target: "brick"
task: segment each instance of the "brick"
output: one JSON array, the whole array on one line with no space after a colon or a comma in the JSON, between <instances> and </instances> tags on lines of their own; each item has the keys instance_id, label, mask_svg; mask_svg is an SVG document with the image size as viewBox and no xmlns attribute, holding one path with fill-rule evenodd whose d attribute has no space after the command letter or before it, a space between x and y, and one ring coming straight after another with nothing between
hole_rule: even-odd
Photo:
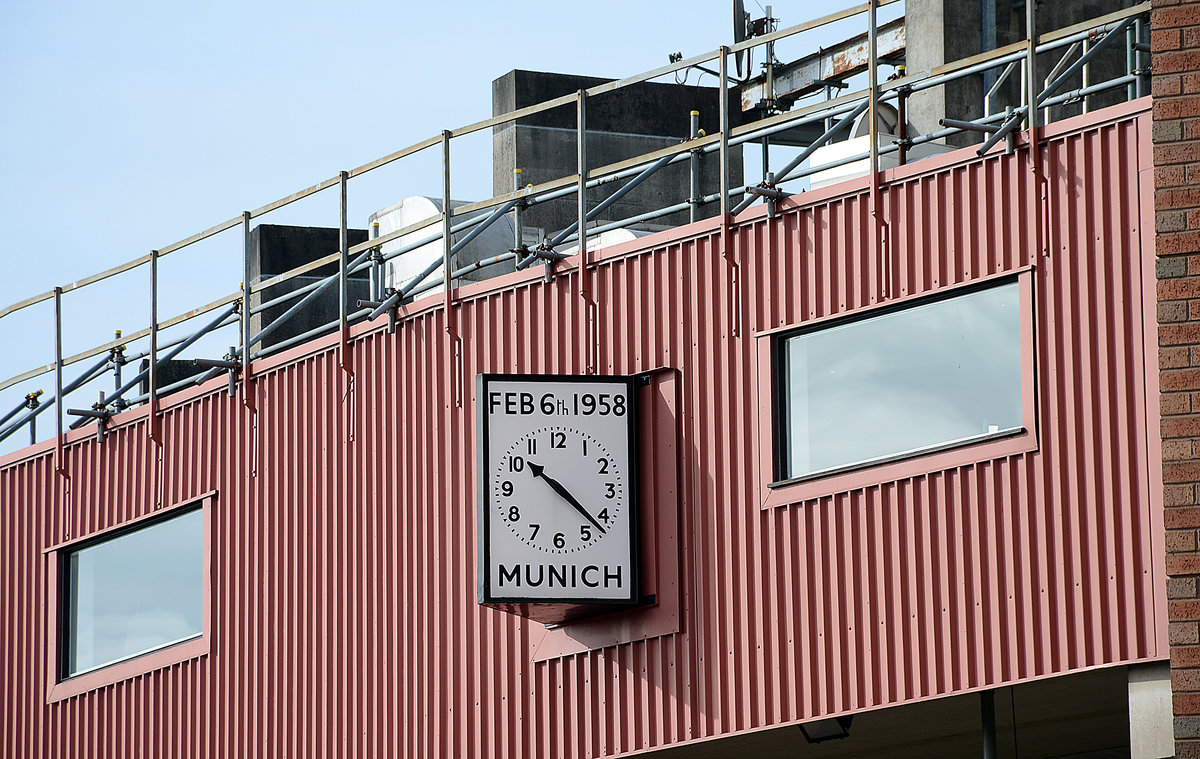
<instances>
[{"instance_id":1,"label":"brick","mask_svg":"<svg viewBox=\"0 0 1200 759\"><path fill-rule=\"evenodd\" d=\"M1169 622L1168 626L1169 640L1170 645L1190 645L1200 643L1200 625L1194 622Z\"/></svg>"},{"instance_id":2,"label":"brick","mask_svg":"<svg viewBox=\"0 0 1200 759\"><path fill-rule=\"evenodd\" d=\"M1189 511L1188 507L1192 506L1196 503L1194 488L1190 485L1165 485L1163 489L1164 504L1167 508L1167 527L1176 527L1197 526L1186 523L1193 520L1200 524L1200 508L1194 517L1189 514L1180 514L1173 525L1171 515L1181 512Z\"/></svg>"},{"instance_id":3,"label":"brick","mask_svg":"<svg viewBox=\"0 0 1200 759\"><path fill-rule=\"evenodd\" d=\"M1200 230L1190 230L1185 232L1173 233L1166 233L1156 236L1156 250L1161 255L1171 255L1181 253L1200 252Z\"/></svg>"},{"instance_id":4,"label":"brick","mask_svg":"<svg viewBox=\"0 0 1200 759\"><path fill-rule=\"evenodd\" d=\"M1179 118L1170 118L1168 119L1154 119L1152 126L1152 139L1155 144L1180 141L1182 139L1183 129L1182 130L1183 120Z\"/></svg>"},{"instance_id":5,"label":"brick","mask_svg":"<svg viewBox=\"0 0 1200 759\"><path fill-rule=\"evenodd\" d=\"M1192 438L1200 436L1200 414L1188 414L1176 416L1165 417L1160 420L1160 432L1163 440L1185 438ZM1169 480L1174 483L1184 480ZM1197 478L1186 478L1190 480Z\"/></svg>"},{"instance_id":6,"label":"brick","mask_svg":"<svg viewBox=\"0 0 1200 759\"><path fill-rule=\"evenodd\" d=\"M1190 3L1174 7L1162 7L1161 3L1155 2L1151 12L1151 29L1161 29L1169 27L1179 27L1192 26L1200 24L1200 5Z\"/></svg>"},{"instance_id":7,"label":"brick","mask_svg":"<svg viewBox=\"0 0 1200 759\"><path fill-rule=\"evenodd\" d=\"M1178 165L1170 165L1168 166L1156 166L1154 170L1155 186L1156 189L1183 186L1186 181L1186 167Z\"/></svg>"},{"instance_id":8,"label":"brick","mask_svg":"<svg viewBox=\"0 0 1200 759\"><path fill-rule=\"evenodd\" d=\"M1193 458L1192 451L1192 443L1191 439L1171 439L1162 441L1162 457L1164 461L1183 461Z\"/></svg>"},{"instance_id":9,"label":"brick","mask_svg":"<svg viewBox=\"0 0 1200 759\"><path fill-rule=\"evenodd\" d=\"M1200 740L1176 740L1174 759L1200 759ZM1155 0L1155 5L1159 4L1163 0Z\"/></svg>"},{"instance_id":10,"label":"brick","mask_svg":"<svg viewBox=\"0 0 1200 759\"><path fill-rule=\"evenodd\" d=\"M1170 674L1173 692L1200 692L1200 670L1196 669L1172 669ZM1176 733L1178 736L1178 724ZM1196 736L1200 736L1199 732Z\"/></svg>"},{"instance_id":11,"label":"brick","mask_svg":"<svg viewBox=\"0 0 1200 759\"><path fill-rule=\"evenodd\" d=\"M1186 393L1163 393L1160 398L1160 410L1163 415L1177 415L1190 413L1192 408L1190 400L1190 395Z\"/></svg>"},{"instance_id":12,"label":"brick","mask_svg":"<svg viewBox=\"0 0 1200 759\"><path fill-rule=\"evenodd\" d=\"M1182 96L1158 98L1153 101L1152 113L1154 121L1162 121L1191 118L1197 117L1200 113L1200 104L1195 103L1195 98L1189 98L1185 92ZM1200 64L1200 53L1196 53L1199 62Z\"/></svg>"},{"instance_id":13,"label":"brick","mask_svg":"<svg viewBox=\"0 0 1200 759\"><path fill-rule=\"evenodd\" d=\"M1192 345L1194 346L1188 346L1187 350L1189 351L1189 365L1194 366L1200 366L1200 347ZM1200 408L1197 404L1198 398L1193 398L1193 407Z\"/></svg>"},{"instance_id":14,"label":"brick","mask_svg":"<svg viewBox=\"0 0 1200 759\"><path fill-rule=\"evenodd\" d=\"M1155 222L1155 228L1156 232L1169 232L1182 231L1187 228L1187 215L1186 211L1165 211L1156 213Z\"/></svg>"},{"instance_id":15,"label":"brick","mask_svg":"<svg viewBox=\"0 0 1200 759\"><path fill-rule=\"evenodd\" d=\"M1173 301L1190 299L1200 297L1200 277L1189 276L1166 279L1160 279L1156 286L1158 301ZM1183 264L1187 267L1187 260L1183 258Z\"/></svg>"},{"instance_id":16,"label":"brick","mask_svg":"<svg viewBox=\"0 0 1200 759\"><path fill-rule=\"evenodd\" d=\"M1153 149L1153 158L1155 165L1190 163L1200 161L1200 142L1191 141L1175 143L1156 144ZM1195 100L1200 104L1200 98L1189 98Z\"/></svg>"},{"instance_id":17,"label":"brick","mask_svg":"<svg viewBox=\"0 0 1200 759\"><path fill-rule=\"evenodd\" d=\"M1186 369L1167 370L1160 373L1160 387L1166 391L1200 390L1200 368L1188 368ZM1163 305L1173 305L1171 304L1159 304Z\"/></svg>"},{"instance_id":18,"label":"brick","mask_svg":"<svg viewBox=\"0 0 1200 759\"><path fill-rule=\"evenodd\" d=\"M1156 98L1175 96L1183 94L1183 77L1179 75L1164 75L1152 77L1151 90L1152 96Z\"/></svg>"},{"instance_id":19,"label":"brick","mask_svg":"<svg viewBox=\"0 0 1200 759\"><path fill-rule=\"evenodd\" d=\"M1195 598L1197 594L1197 578L1193 577L1167 577L1167 595L1169 599ZM1199 664L1191 666L1200 666Z\"/></svg>"},{"instance_id":20,"label":"brick","mask_svg":"<svg viewBox=\"0 0 1200 759\"><path fill-rule=\"evenodd\" d=\"M1186 215L1186 226L1190 229L1200 229L1200 209L1196 210L1188 211Z\"/></svg>"},{"instance_id":21,"label":"brick","mask_svg":"<svg viewBox=\"0 0 1200 759\"><path fill-rule=\"evenodd\" d=\"M1200 183L1200 164L1191 165L1185 166L1185 184L1193 185L1199 183Z\"/></svg>"},{"instance_id":22,"label":"brick","mask_svg":"<svg viewBox=\"0 0 1200 759\"><path fill-rule=\"evenodd\" d=\"M1188 310L1188 319L1193 321L1200 320L1200 300L1193 299L1186 302Z\"/></svg>"},{"instance_id":23,"label":"brick","mask_svg":"<svg viewBox=\"0 0 1200 759\"><path fill-rule=\"evenodd\" d=\"M1200 206L1200 188L1190 187L1183 188L1172 188L1156 190L1155 195L1155 207L1157 211L1169 209L1192 208Z\"/></svg>"},{"instance_id":24,"label":"brick","mask_svg":"<svg viewBox=\"0 0 1200 759\"><path fill-rule=\"evenodd\" d=\"M1173 695L1173 708L1175 715L1200 715L1200 693L1181 693ZM1172 655L1172 666L1175 666L1176 652L1180 650L1189 650L1187 649L1173 649L1171 653ZM1179 665L1182 666L1198 666L1194 664L1192 665ZM1200 661L1200 657L1197 657L1197 661Z\"/></svg>"},{"instance_id":25,"label":"brick","mask_svg":"<svg viewBox=\"0 0 1200 759\"><path fill-rule=\"evenodd\" d=\"M1174 729L1176 738L1200 738L1200 716L1176 716L1174 719Z\"/></svg>"},{"instance_id":26,"label":"brick","mask_svg":"<svg viewBox=\"0 0 1200 759\"><path fill-rule=\"evenodd\" d=\"M1197 548L1196 532L1194 528L1184 530L1171 530L1167 532L1166 539L1166 549L1168 553L1180 553L1195 552Z\"/></svg>"},{"instance_id":27,"label":"brick","mask_svg":"<svg viewBox=\"0 0 1200 759\"><path fill-rule=\"evenodd\" d=\"M1200 620L1200 600L1190 599L1192 600L1173 600L1168 602L1168 617L1172 620L1177 621ZM1180 555L1172 555L1168 560L1182 558ZM1196 689L1200 691L1200 686Z\"/></svg>"},{"instance_id":28,"label":"brick","mask_svg":"<svg viewBox=\"0 0 1200 759\"><path fill-rule=\"evenodd\" d=\"M1193 140L1200 139L1200 119L1190 119L1182 122L1182 133L1181 138L1185 140Z\"/></svg>"},{"instance_id":29,"label":"brick","mask_svg":"<svg viewBox=\"0 0 1200 759\"><path fill-rule=\"evenodd\" d=\"M1151 32L1150 40L1152 53L1177 50L1182 46L1182 30L1178 28L1168 28L1166 29L1156 29Z\"/></svg>"},{"instance_id":30,"label":"brick","mask_svg":"<svg viewBox=\"0 0 1200 759\"><path fill-rule=\"evenodd\" d=\"M1192 50L1179 50L1154 53L1152 65L1155 72L1166 74L1181 72L1190 72L1200 70L1200 51Z\"/></svg>"},{"instance_id":31,"label":"brick","mask_svg":"<svg viewBox=\"0 0 1200 759\"><path fill-rule=\"evenodd\" d=\"M1169 575L1191 575L1200 574L1200 555L1196 554L1175 554L1166 556L1166 570ZM1180 620L1172 618L1176 621Z\"/></svg>"},{"instance_id":32,"label":"brick","mask_svg":"<svg viewBox=\"0 0 1200 759\"><path fill-rule=\"evenodd\" d=\"M1190 27L1182 30L1182 47L1187 48L1193 48L1200 47L1200 27Z\"/></svg>"},{"instance_id":33,"label":"brick","mask_svg":"<svg viewBox=\"0 0 1200 759\"><path fill-rule=\"evenodd\" d=\"M1164 301L1157 304L1157 321L1161 324L1187 321L1189 318L1189 305L1190 301Z\"/></svg>"},{"instance_id":34,"label":"brick","mask_svg":"<svg viewBox=\"0 0 1200 759\"><path fill-rule=\"evenodd\" d=\"M1188 462L1180 462L1164 463L1163 470L1163 477L1164 483L1171 483L1200 482L1200 461L1190 461ZM1164 426L1169 420L1163 420ZM1164 434L1164 438L1168 436Z\"/></svg>"},{"instance_id":35,"label":"brick","mask_svg":"<svg viewBox=\"0 0 1200 759\"><path fill-rule=\"evenodd\" d=\"M1190 645L1200 643L1200 625L1194 622L1169 622L1168 626L1169 640L1170 645Z\"/></svg>"},{"instance_id":36,"label":"brick","mask_svg":"<svg viewBox=\"0 0 1200 759\"><path fill-rule=\"evenodd\" d=\"M1180 79L1180 92L1176 94L1182 95L1200 93L1200 73L1184 73ZM1170 88L1170 85L1163 85L1167 88Z\"/></svg>"},{"instance_id":37,"label":"brick","mask_svg":"<svg viewBox=\"0 0 1200 759\"><path fill-rule=\"evenodd\" d=\"M1186 529L1192 529L1200 527L1200 507L1192 506L1185 506L1176 508L1169 508L1164 510L1164 524L1167 530Z\"/></svg>"},{"instance_id":38,"label":"brick","mask_svg":"<svg viewBox=\"0 0 1200 759\"><path fill-rule=\"evenodd\" d=\"M1171 667L1176 668L1195 668L1200 667L1200 646L1190 646L1186 647L1176 647L1171 650ZM1200 694L1196 694L1196 710L1186 712L1192 714L1200 714Z\"/></svg>"},{"instance_id":39,"label":"brick","mask_svg":"<svg viewBox=\"0 0 1200 759\"><path fill-rule=\"evenodd\" d=\"M1189 365L1189 349L1183 346L1177 347L1159 348L1159 368L1177 368Z\"/></svg>"},{"instance_id":40,"label":"brick","mask_svg":"<svg viewBox=\"0 0 1200 759\"><path fill-rule=\"evenodd\" d=\"M1165 279L1185 276L1187 273L1187 257L1173 257L1171 258L1160 258L1156 260L1156 277L1159 279Z\"/></svg>"}]
</instances>

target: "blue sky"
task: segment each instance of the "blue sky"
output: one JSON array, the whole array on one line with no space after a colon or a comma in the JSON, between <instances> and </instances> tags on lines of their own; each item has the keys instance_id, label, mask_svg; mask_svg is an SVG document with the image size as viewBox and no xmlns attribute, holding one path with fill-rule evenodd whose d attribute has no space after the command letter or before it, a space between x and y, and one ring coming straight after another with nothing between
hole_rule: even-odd
<instances>
[{"instance_id":1,"label":"blue sky","mask_svg":"<svg viewBox=\"0 0 1200 759\"><path fill-rule=\"evenodd\" d=\"M663 65L671 51L695 56L732 40L728 3L631 2L285 3L44 2L5 0L0 8L0 222L5 230L0 249L7 270L0 280L0 307L121 263L429 136L489 117L491 80L515 68L622 77ZM148 323L145 268L65 298L67 354L111 339L114 328L132 332ZM164 258L163 319L233 291L240 281L240 239L234 231L204 246ZM351 185L351 222L365 227L367 214L411 194L439 194L437 154L400 171L388 170ZM53 359L52 311L44 304L0 321L0 379ZM490 194L490 136L464 141L454 165L454 196L473 201ZM337 226L336 195L329 191L267 221ZM816 11L810 3L776 3L773 9L785 26L811 19ZM53 386L52 378L0 392L0 414L10 409L27 389ZM712 85L715 78L691 76L690 82Z\"/></svg>"}]
</instances>

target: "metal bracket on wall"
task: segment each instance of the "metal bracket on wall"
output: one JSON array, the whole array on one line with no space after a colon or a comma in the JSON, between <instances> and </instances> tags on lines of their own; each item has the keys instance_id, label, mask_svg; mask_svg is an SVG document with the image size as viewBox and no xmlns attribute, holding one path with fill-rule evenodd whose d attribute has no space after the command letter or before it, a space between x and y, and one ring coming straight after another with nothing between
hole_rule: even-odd
<instances>
[{"instance_id":1,"label":"metal bracket on wall","mask_svg":"<svg viewBox=\"0 0 1200 759\"><path fill-rule=\"evenodd\" d=\"M745 187L745 193L765 198L767 199L768 219L774 219L776 215L776 208L778 202L789 196L789 193L775 187L774 173L768 173L766 181L763 182L756 186L749 186Z\"/></svg>"},{"instance_id":2,"label":"metal bracket on wall","mask_svg":"<svg viewBox=\"0 0 1200 759\"><path fill-rule=\"evenodd\" d=\"M219 370L227 370L229 379L228 392L230 397L235 396L235 386L236 376L240 372L241 364L239 360L236 346L231 346L229 352L221 359L211 359L197 358L193 359L193 366Z\"/></svg>"},{"instance_id":3,"label":"metal bracket on wall","mask_svg":"<svg viewBox=\"0 0 1200 759\"><path fill-rule=\"evenodd\" d=\"M380 301L358 299L357 304L358 309L367 308L372 309L367 321L373 320L382 314L386 312L388 316L388 325L387 330L388 334L394 334L398 321L398 308L403 296L401 292L389 287L384 293L388 296Z\"/></svg>"},{"instance_id":4,"label":"metal bracket on wall","mask_svg":"<svg viewBox=\"0 0 1200 759\"><path fill-rule=\"evenodd\" d=\"M104 391L99 391L99 401L93 405L91 409L68 409L66 414L82 417L86 419L95 419L97 422L97 441L102 442L105 438L105 433L108 420L116 413L106 410L106 404Z\"/></svg>"}]
</instances>

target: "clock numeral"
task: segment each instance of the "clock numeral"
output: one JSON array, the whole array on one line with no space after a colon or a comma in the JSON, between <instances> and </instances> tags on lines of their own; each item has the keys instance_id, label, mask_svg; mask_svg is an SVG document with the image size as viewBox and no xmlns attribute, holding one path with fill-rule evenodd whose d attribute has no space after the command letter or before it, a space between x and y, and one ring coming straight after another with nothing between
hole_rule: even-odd
<instances>
[{"instance_id":1,"label":"clock numeral","mask_svg":"<svg viewBox=\"0 0 1200 759\"><path fill-rule=\"evenodd\" d=\"M599 404L601 409L600 414L603 415L609 415L611 408L608 398L608 394L599 394Z\"/></svg>"},{"instance_id":2,"label":"clock numeral","mask_svg":"<svg viewBox=\"0 0 1200 759\"><path fill-rule=\"evenodd\" d=\"M520 518L520 514L518 506L514 505L509 507L508 516L509 521L514 522L518 522Z\"/></svg>"},{"instance_id":3,"label":"clock numeral","mask_svg":"<svg viewBox=\"0 0 1200 759\"><path fill-rule=\"evenodd\" d=\"M625 414L625 397L622 395L615 395L613 402L613 413L617 416L621 416Z\"/></svg>"},{"instance_id":4,"label":"clock numeral","mask_svg":"<svg viewBox=\"0 0 1200 759\"><path fill-rule=\"evenodd\" d=\"M590 525L582 525L580 528L580 537L583 542L589 542L592 538L592 530Z\"/></svg>"},{"instance_id":5,"label":"clock numeral","mask_svg":"<svg viewBox=\"0 0 1200 759\"><path fill-rule=\"evenodd\" d=\"M514 491L513 485L511 481L506 480L501 483L501 492L503 496L508 497L512 495Z\"/></svg>"},{"instance_id":6,"label":"clock numeral","mask_svg":"<svg viewBox=\"0 0 1200 759\"><path fill-rule=\"evenodd\" d=\"M586 456L588 452L587 440L586 438L582 440L583 450L583 455Z\"/></svg>"},{"instance_id":7,"label":"clock numeral","mask_svg":"<svg viewBox=\"0 0 1200 759\"><path fill-rule=\"evenodd\" d=\"M560 532L555 534L553 541L554 547L560 549L565 546L565 538L564 534Z\"/></svg>"},{"instance_id":8,"label":"clock numeral","mask_svg":"<svg viewBox=\"0 0 1200 759\"><path fill-rule=\"evenodd\" d=\"M520 456L514 456L510 455L508 458L508 463L509 471L522 471L524 467L524 459Z\"/></svg>"},{"instance_id":9,"label":"clock numeral","mask_svg":"<svg viewBox=\"0 0 1200 759\"><path fill-rule=\"evenodd\" d=\"M531 523L530 526L532 529L532 533L530 537L531 540L535 539L537 535L540 530L540 525L538 524Z\"/></svg>"},{"instance_id":10,"label":"clock numeral","mask_svg":"<svg viewBox=\"0 0 1200 759\"><path fill-rule=\"evenodd\" d=\"M528 454L532 455L536 455L536 440L532 437L527 440L527 450Z\"/></svg>"},{"instance_id":11,"label":"clock numeral","mask_svg":"<svg viewBox=\"0 0 1200 759\"><path fill-rule=\"evenodd\" d=\"M562 449L566 447L566 434L562 432L558 432L552 431L550 434L551 444L552 448L558 449Z\"/></svg>"},{"instance_id":12,"label":"clock numeral","mask_svg":"<svg viewBox=\"0 0 1200 759\"><path fill-rule=\"evenodd\" d=\"M598 513L597 517L603 521L607 524L610 520L610 518L607 507Z\"/></svg>"},{"instance_id":13,"label":"clock numeral","mask_svg":"<svg viewBox=\"0 0 1200 759\"><path fill-rule=\"evenodd\" d=\"M599 465L598 474L607 474L609 471L609 460L603 457L596 460Z\"/></svg>"},{"instance_id":14,"label":"clock numeral","mask_svg":"<svg viewBox=\"0 0 1200 759\"><path fill-rule=\"evenodd\" d=\"M605 498L608 499L613 499L615 496L615 484L611 482L606 482L605 485L606 489Z\"/></svg>"}]
</instances>

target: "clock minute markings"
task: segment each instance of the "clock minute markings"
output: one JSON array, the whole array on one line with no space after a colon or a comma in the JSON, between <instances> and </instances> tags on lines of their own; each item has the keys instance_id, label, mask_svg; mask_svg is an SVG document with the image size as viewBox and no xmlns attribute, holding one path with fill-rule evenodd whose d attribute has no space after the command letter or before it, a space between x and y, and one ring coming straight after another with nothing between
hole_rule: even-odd
<instances>
[{"instance_id":1,"label":"clock minute markings","mask_svg":"<svg viewBox=\"0 0 1200 759\"><path fill-rule=\"evenodd\" d=\"M561 483L544 473L544 467L529 461L529 467L534 476L543 480L560 496L576 509L582 515L602 534L606 533L605 529Z\"/></svg>"}]
</instances>

